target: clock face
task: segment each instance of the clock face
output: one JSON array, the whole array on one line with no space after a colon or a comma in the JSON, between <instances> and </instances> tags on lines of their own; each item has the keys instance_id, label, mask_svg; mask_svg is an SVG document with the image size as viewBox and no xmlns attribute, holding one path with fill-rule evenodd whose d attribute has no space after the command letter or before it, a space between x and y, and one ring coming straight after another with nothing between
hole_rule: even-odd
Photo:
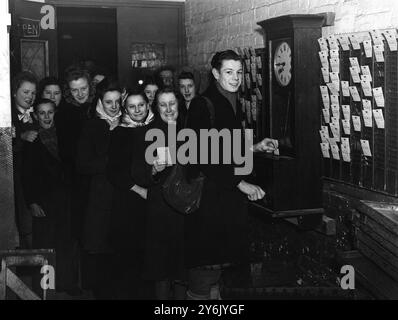
<instances>
[{"instance_id":1,"label":"clock face","mask_svg":"<svg viewBox=\"0 0 398 320\"><path fill-rule=\"evenodd\" d=\"M274 56L274 70L275 76L279 85L283 86L287 86L290 82L292 77L292 65L291 63L292 59L291 54L292 54L290 46L287 42L281 42L276 48Z\"/></svg>"}]
</instances>

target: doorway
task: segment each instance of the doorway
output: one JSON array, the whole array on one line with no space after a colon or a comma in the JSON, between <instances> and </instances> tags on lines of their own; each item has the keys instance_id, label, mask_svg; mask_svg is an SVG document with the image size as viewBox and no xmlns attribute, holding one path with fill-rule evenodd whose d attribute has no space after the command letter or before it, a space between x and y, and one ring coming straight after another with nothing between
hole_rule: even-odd
<instances>
[{"instance_id":1,"label":"doorway","mask_svg":"<svg viewBox=\"0 0 398 320\"><path fill-rule=\"evenodd\" d=\"M57 11L58 25L58 63L60 76L63 77L65 69L69 66L84 61L89 61L102 68L110 74L117 74L118 69L117 34L117 18L116 9L112 8L74 7L58 7Z\"/></svg>"}]
</instances>

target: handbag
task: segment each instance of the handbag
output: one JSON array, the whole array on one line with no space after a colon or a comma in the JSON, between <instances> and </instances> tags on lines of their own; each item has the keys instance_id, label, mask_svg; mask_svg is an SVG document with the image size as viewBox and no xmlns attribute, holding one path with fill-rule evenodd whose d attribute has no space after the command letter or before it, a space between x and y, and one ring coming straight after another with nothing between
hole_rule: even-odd
<instances>
[{"instance_id":1,"label":"handbag","mask_svg":"<svg viewBox=\"0 0 398 320\"><path fill-rule=\"evenodd\" d=\"M162 186L163 196L166 202L173 208L180 213L185 214L189 214L195 211L199 208L201 199L202 190L205 178L203 174L201 174L196 178L188 180L186 176L186 166L179 164L175 164L170 174Z\"/></svg>"},{"instance_id":2,"label":"handbag","mask_svg":"<svg viewBox=\"0 0 398 320\"><path fill-rule=\"evenodd\" d=\"M162 185L162 190L163 196L166 202L167 203L178 212L184 214L189 214L199 209L205 177L202 172L196 178L188 179L186 174L187 166L178 163L173 166L170 174ZM215 113L213 104L208 98L203 96L210 114L210 119L211 127L213 127L215 122ZM185 125L187 122L186 118Z\"/></svg>"}]
</instances>

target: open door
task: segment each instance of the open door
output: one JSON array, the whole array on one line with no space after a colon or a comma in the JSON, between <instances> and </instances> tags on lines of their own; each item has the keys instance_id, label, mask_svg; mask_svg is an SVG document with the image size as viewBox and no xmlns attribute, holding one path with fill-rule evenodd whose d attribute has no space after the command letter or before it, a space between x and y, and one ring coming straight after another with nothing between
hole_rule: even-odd
<instances>
[{"instance_id":1,"label":"open door","mask_svg":"<svg viewBox=\"0 0 398 320\"><path fill-rule=\"evenodd\" d=\"M58 76L57 59L57 32L56 9L54 6L43 3L20 0L10 0L10 6L12 17L12 24L10 38L11 76L21 71L30 71L35 74L39 81L46 76Z\"/></svg>"}]
</instances>

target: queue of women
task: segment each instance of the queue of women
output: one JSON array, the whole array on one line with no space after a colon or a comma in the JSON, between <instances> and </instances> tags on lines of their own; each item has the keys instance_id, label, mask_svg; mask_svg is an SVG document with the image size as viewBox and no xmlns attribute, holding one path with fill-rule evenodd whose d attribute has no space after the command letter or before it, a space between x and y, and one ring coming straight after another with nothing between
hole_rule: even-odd
<instances>
[{"instance_id":1,"label":"queue of women","mask_svg":"<svg viewBox=\"0 0 398 320\"><path fill-rule=\"evenodd\" d=\"M191 165L190 176L202 173L206 176L200 208L190 216L182 215L164 201L161 187L173 168L157 161L152 164L145 162L145 151L151 142L145 140L146 132L153 128L161 129L167 138L168 125L175 125L180 131L185 125L195 130L211 127L206 101L196 92L193 73L187 72L180 73L176 87L165 74L165 68L136 88L125 88L111 76L93 82L89 73L78 67L72 67L67 72L63 84L55 78L43 78L39 84L30 72L22 72L13 79L13 124L15 131L13 142L16 209L21 234L29 235L27 214L32 216L32 236L27 245L33 248L54 248L56 252L56 291L77 292L83 287L98 291L98 298L123 299L209 299L212 289L217 288L223 268L235 263L247 262L247 200L258 200L265 196L260 187L245 182L242 176L234 176L233 165ZM228 50L216 54L211 62L214 80L203 94L213 102L215 110L214 128L218 130L242 128L242 114L237 94L242 78L242 64L236 52ZM253 147L255 151L267 151L273 148L266 139ZM103 263L114 268L102 278L96 271ZM106 293L101 292L101 286L106 286Z\"/></svg>"}]
</instances>

